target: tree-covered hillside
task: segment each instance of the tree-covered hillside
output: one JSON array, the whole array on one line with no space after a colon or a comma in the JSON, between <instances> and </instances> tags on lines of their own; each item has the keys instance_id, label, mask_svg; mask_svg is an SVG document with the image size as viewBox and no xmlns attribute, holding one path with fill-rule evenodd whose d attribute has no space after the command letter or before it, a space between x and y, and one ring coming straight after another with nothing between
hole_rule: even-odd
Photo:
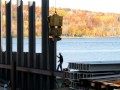
<instances>
[{"instance_id":1,"label":"tree-covered hillside","mask_svg":"<svg viewBox=\"0 0 120 90\"><path fill-rule=\"evenodd\" d=\"M63 16L63 32L62 36L71 37L99 37L116 36L120 36L120 14L110 13L93 12L89 11L85 11L77 9L59 8L57 8L57 12L58 14ZM41 36L41 7L36 7L36 36ZM13 36L16 36L17 34L17 24L16 26L17 20L16 5L13 5L12 8L13 13L12 14L12 20L13 18L12 25L12 32ZM24 18L24 36L28 37L28 6L26 5L25 4L23 8ZM5 19L6 21L5 14L5 5L3 4L2 6L3 10L2 15L2 32L3 36L7 36L5 34L6 28ZM55 10L54 7L50 7L50 15L54 14Z\"/></svg>"}]
</instances>

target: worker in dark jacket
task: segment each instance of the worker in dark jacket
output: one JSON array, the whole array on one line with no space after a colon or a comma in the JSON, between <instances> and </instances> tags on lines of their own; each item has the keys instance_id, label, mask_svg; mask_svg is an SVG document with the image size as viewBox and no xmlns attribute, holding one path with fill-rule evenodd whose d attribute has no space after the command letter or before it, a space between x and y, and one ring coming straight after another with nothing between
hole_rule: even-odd
<instances>
[{"instance_id":1,"label":"worker in dark jacket","mask_svg":"<svg viewBox=\"0 0 120 90\"><path fill-rule=\"evenodd\" d=\"M59 66L62 72L62 69L63 57L61 53L59 53L59 56L57 56L59 59L58 63L59 62L60 62L57 68L57 72L59 70Z\"/></svg>"}]
</instances>

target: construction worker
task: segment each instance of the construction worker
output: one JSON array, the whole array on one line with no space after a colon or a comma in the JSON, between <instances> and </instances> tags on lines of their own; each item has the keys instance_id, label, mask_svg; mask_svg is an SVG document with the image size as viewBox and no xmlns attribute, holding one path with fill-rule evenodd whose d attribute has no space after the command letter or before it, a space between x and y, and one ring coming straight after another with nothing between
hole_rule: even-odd
<instances>
[{"instance_id":1,"label":"construction worker","mask_svg":"<svg viewBox=\"0 0 120 90\"><path fill-rule=\"evenodd\" d=\"M62 72L62 69L63 57L61 53L59 53L59 56L57 56L59 59L58 63L59 62L60 62L57 68L57 72L59 70L59 66Z\"/></svg>"}]
</instances>

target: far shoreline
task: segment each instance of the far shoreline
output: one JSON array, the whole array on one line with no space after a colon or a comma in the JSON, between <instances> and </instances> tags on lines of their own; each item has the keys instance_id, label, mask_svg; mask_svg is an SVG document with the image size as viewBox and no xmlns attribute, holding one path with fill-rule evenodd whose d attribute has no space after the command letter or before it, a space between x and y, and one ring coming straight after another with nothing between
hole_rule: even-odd
<instances>
[{"instance_id":1,"label":"far shoreline","mask_svg":"<svg viewBox=\"0 0 120 90\"><path fill-rule=\"evenodd\" d=\"M63 38L68 39L73 39L86 38L120 38L120 36L112 36L100 37L94 37L90 36L92 37L88 36L78 37L73 37L69 36L71 37L61 36L61 38L65 39ZM41 36L39 37L35 37L38 38L43 38ZM13 37L11 38L18 38L15 36ZM22 37L25 38L30 38L28 37ZM3 37L1 38L5 38L7 37Z\"/></svg>"},{"instance_id":2,"label":"far shoreline","mask_svg":"<svg viewBox=\"0 0 120 90\"><path fill-rule=\"evenodd\" d=\"M79 38L77 39L82 38L120 38L120 36L114 36L102 37L89 37L85 36L81 37L67 37L62 36L61 38L63 38L74 39L75 38L75 39Z\"/></svg>"}]
</instances>

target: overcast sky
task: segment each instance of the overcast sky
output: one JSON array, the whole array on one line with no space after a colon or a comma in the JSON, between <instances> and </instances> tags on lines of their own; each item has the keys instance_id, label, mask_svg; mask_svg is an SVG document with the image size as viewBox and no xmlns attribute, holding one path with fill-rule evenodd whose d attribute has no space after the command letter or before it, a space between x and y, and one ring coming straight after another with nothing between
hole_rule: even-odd
<instances>
[{"instance_id":1,"label":"overcast sky","mask_svg":"<svg viewBox=\"0 0 120 90\"><path fill-rule=\"evenodd\" d=\"M68 8L72 8L76 9L87 10L101 12L109 12L120 13L120 0L49 0L49 2L50 6ZM35 4L41 6L41 0L23 0L25 4L26 3L29 1L36 1L37 3ZM15 1L17 0L12 0ZM56 5L55 3L56 1Z\"/></svg>"}]
</instances>

